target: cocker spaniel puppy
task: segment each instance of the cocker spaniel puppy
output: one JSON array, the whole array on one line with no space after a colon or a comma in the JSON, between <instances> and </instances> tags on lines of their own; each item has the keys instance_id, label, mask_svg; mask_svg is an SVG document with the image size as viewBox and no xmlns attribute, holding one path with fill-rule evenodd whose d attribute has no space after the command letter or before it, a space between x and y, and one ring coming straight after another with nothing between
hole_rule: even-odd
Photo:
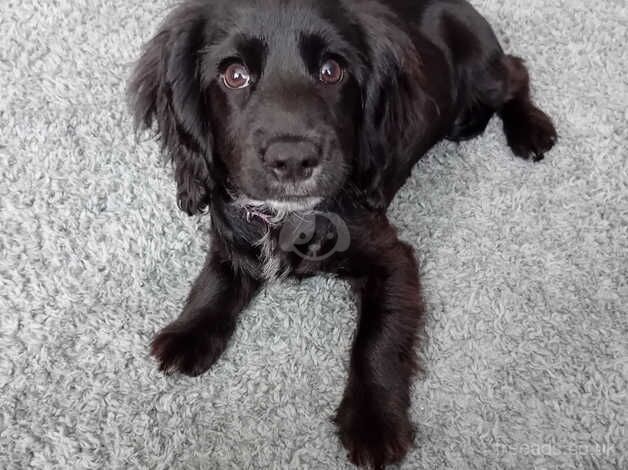
<instances>
[{"instance_id":1,"label":"cocker spaniel puppy","mask_svg":"<svg viewBox=\"0 0 628 470\"><path fill-rule=\"evenodd\" d=\"M348 383L335 418L339 436L353 464L376 467L401 461L413 444L413 426L408 416L411 380L418 366L414 351L423 316L418 270L412 248L399 239L385 212L419 158L439 140L461 141L480 135L495 112L501 119L510 149L518 156L538 161L554 145L557 135L549 117L531 102L528 73L521 59L504 53L487 21L464 0L186 0L165 19L157 34L147 43L130 83L129 94L138 126L155 127L166 154L174 163L179 208L192 215L207 211L211 216L211 250L179 318L159 332L152 341L152 353L163 371L195 376L207 371L225 350L243 309L267 281L288 276L304 277L321 272L337 274L351 283L359 304L359 321L351 355Z\"/></svg>"}]
</instances>

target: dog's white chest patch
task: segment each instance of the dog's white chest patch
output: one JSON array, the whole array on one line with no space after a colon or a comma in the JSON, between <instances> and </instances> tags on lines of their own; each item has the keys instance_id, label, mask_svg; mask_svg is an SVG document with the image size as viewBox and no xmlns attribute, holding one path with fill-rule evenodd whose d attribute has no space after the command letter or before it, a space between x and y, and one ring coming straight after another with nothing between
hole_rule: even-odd
<instances>
[{"instance_id":1,"label":"dog's white chest patch","mask_svg":"<svg viewBox=\"0 0 628 470\"><path fill-rule=\"evenodd\" d=\"M256 243L260 250L261 276L267 280L276 280L288 275L288 268L282 265L282 249L273 233L273 228L277 228L282 226L288 216L303 211L309 211L321 201L320 198L309 198L299 203L289 203L273 201L259 201L240 196L234 198L234 203L246 210L248 221L256 218L263 221L267 227L267 231Z\"/></svg>"},{"instance_id":2,"label":"dog's white chest patch","mask_svg":"<svg viewBox=\"0 0 628 470\"><path fill-rule=\"evenodd\" d=\"M260 261L262 264L262 277L268 281L275 280L285 275L285 270L282 271L282 264L278 246L276 240L274 240L269 230L258 242L260 249Z\"/></svg>"}]
</instances>

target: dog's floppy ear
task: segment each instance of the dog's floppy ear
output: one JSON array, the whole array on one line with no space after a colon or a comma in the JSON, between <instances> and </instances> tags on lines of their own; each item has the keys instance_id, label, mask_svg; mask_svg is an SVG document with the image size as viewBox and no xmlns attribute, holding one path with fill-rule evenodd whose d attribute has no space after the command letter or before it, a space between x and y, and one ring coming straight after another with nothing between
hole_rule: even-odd
<instances>
[{"instance_id":1,"label":"dog's floppy ear","mask_svg":"<svg viewBox=\"0 0 628 470\"><path fill-rule=\"evenodd\" d=\"M201 212L208 206L212 184L210 169L212 162L212 139L208 113L208 101L202 89L198 72L199 51L203 48L205 30L207 21L206 12L199 2L187 2L174 10L166 19L155 36L147 43L130 81L128 92L130 104L135 117L137 127L151 128L155 121L161 145L174 163L178 206L190 216Z\"/></svg>"},{"instance_id":2,"label":"dog's floppy ear","mask_svg":"<svg viewBox=\"0 0 628 470\"><path fill-rule=\"evenodd\" d=\"M376 207L385 207L394 194L384 194L381 183L385 176L393 173L398 170L394 165L396 154L404 148L406 152L422 131L425 105L427 98L423 90L423 76L420 57L414 44L401 25L396 24L395 17L381 5L377 11L369 11L361 17L361 23L365 29L369 44L369 62L370 76L363 92L364 119L361 140L362 151L357 166L359 185L366 191L370 204Z\"/></svg>"}]
</instances>

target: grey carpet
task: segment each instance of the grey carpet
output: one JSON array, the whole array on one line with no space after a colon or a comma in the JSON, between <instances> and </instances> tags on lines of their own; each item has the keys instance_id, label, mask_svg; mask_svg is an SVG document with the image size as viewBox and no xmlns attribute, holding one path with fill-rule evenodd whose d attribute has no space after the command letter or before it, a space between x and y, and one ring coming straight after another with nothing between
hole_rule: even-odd
<instances>
[{"instance_id":1,"label":"grey carpet","mask_svg":"<svg viewBox=\"0 0 628 470\"><path fill-rule=\"evenodd\" d=\"M245 313L231 348L212 371L199 379L161 376L146 353L151 334L176 316L207 247L207 219L190 219L176 210L171 176L159 165L157 146L147 138L135 144L123 94L130 65L166 10L166 2L129 0L2 0L0 11L0 468L204 468L208 469L347 468L346 460L329 419L341 397L355 315L348 289L339 281L321 278L269 287ZM506 49L529 59L536 99L557 120L561 144L541 164L533 165L511 156L496 121L482 138L462 145L442 144L422 161L390 211L404 238L415 246L422 265L430 341L422 352L428 373L415 387L413 417L418 425L417 445L402 469L527 468L626 468L628 249L628 29L626 0L530 2L474 1L492 22Z\"/></svg>"}]
</instances>

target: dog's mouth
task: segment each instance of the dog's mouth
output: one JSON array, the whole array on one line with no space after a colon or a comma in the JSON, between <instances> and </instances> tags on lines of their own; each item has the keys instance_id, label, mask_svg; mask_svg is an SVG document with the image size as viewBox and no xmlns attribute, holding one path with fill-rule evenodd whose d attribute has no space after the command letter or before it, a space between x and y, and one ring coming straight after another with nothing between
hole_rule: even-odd
<instances>
[{"instance_id":1,"label":"dog's mouth","mask_svg":"<svg viewBox=\"0 0 628 470\"><path fill-rule=\"evenodd\" d=\"M339 190L339 184L334 181L328 181L317 177L310 180L301 182L278 183L272 180L259 180L254 184L234 184L233 187L237 189L235 193L240 202L244 201L244 205L263 206L276 212L295 212L311 210L320 204L323 200L336 194Z\"/></svg>"},{"instance_id":2,"label":"dog's mouth","mask_svg":"<svg viewBox=\"0 0 628 470\"><path fill-rule=\"evenodd\" d=\"M348 174L348 168L338 159L332 162L327 161L313 171L309 178L301 180L280 180L271 173L257 166L251 165L245 165L243 169L235 169L231 176L229 186L234 194L246 201L244 205L250 205L263 206L276 212L295 212L313 210L324 200L335 197L342 190Z\"/></svg>"}]
</instances>

